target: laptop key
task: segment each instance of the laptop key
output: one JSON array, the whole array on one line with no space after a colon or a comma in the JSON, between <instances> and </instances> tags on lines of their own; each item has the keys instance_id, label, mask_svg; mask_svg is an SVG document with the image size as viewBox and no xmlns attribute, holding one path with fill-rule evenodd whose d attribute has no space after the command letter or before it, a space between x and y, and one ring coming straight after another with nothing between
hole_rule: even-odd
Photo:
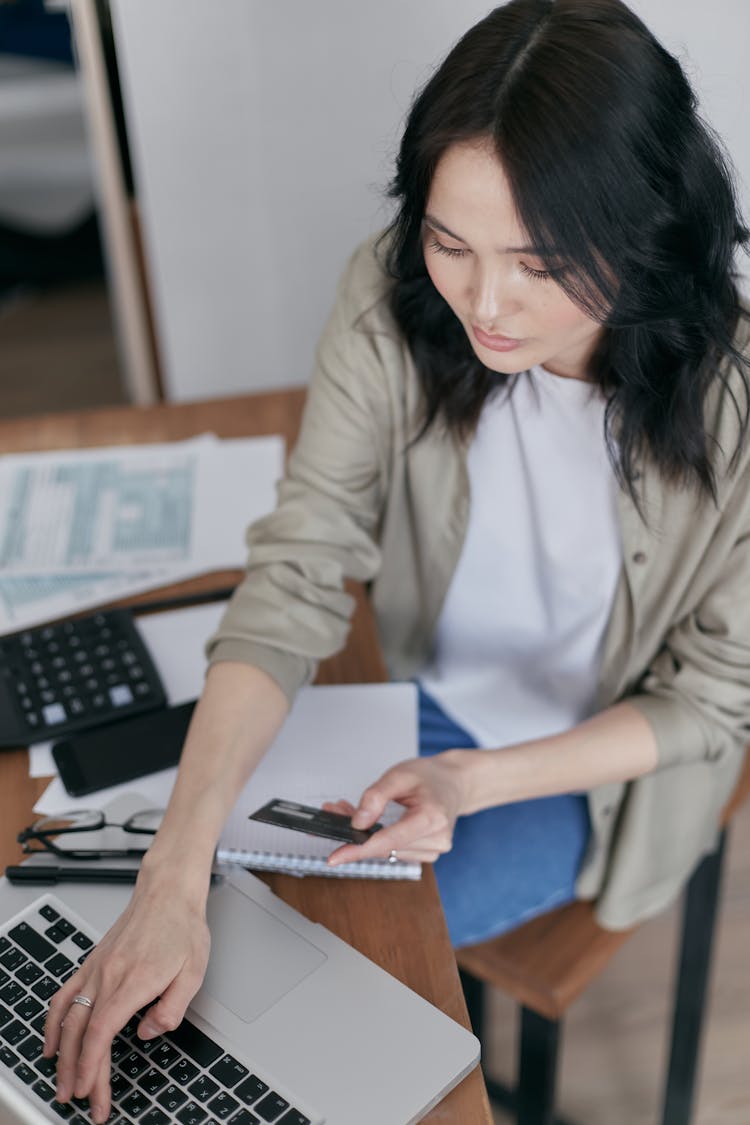
<instances>
[{"instance_id":1,"label":"laptop key","mask_svg":"<svg viewBox=\"0 0 750 1125\"><path fill-rule=\"evenodd\" d=\"M182 1058L170 1069L169 1074L172 1076L173 1080L181 1085L185 1086L195 1078L199 1072L197 1067L186 1059Z\"/></svg>"},{"instance_id":2,"label":"laptop key","mask_svg":"<svg viewBox=\"0 0 750 1125\"><path fill-rule=\"evenodd\" d=\"M7 1004L15 1005L26 993L24 988L18 981L11 981L0 989L0 999Z\"/></svg>"},{"instance_id":3,"label":"laptop key","mask_svg":"<svg viewBox=\"0 0 750 1125\"><path fill-rule=\"evenodd\" d=\"M183 1125L203 1125L208 1116L207 1112L200 1106L196 1103L191 1101L186 1104L177 1114L177 1120Z\"/></svg>"},{"instance_id":4,"label":"laptop key","mask_svg":"<svg viewBox=\"0 0 750 1125\"><path fill-rule=\"evenodd\" d=\"M34 1065L35 1069L45 1077L52 1077L56 1071L56 1059L43 1057L40 1057L35 1060Z\"/></svg>"},{"instance_id":5,"label":"laptop key","mask_svg":"<svg viewBox=\"0 0 750 1125\"><path fill-rule=\"evenodd\" d=\"M184 1019L177 1029L169 1033L167 1037L182 1053L203 1067L208 1067L222 1056L223 1052L221 1048L198 1028Z\"/></svg>"},{"instance_id":6,"label":"laptop key","mask_svg":"<svg viewBox=\"0 0 750 1125\"><path fill-rule=\"evenodd\" d=\"M54 1090L49 1084L40 1079L32 1087L33 1091L43 1100L48 1102L53 1100L54 1096Z\"/></svg>"},{"instance_id":7,"label":"laptop key","mask_svg":"<svg viewBox=\"0 0 750 1125\"><path fill-rule=\"evenodd\" d=\"M240 1080L248 1075L248 1068L244 1066L231 1055L225 1054L215 1065L210 1068L210 1073L223 1085L230 1088L237 1084Z\"/></svg>"},{"instance_id":8,"label":"laptop key","mask_svg":"<svg viewBox=\"0 0 750 1125\"><path fill-rule=\"evenodd\" d=\"M311 1119L301 1113L297 1109L292 1108L278 1121L277 1125L311 1125Z\"/></svg>"},{"instance_id":9,"label":"laptop key","mask_svg":"<svg viewBox=\"0 0 750 1125\"><path fill-rule=\"evenodd\" d=\"M133 1116L137 1117L153 1104L150 1101L142 1091L135 1089L121 1100L119 1108L121 1111Z\"/></svg>"},{"instance_id":10,"label":"laptop key","mask_svg":"<svg viewBox=\"0 0 750 1125\"><path fill-rule=\"evenodd\" d=\"M151 1060L154 1064L162 1067L166 1069L180 1057L176 1048L171 1044L162 1039L150 1054Z\"/></svg>"},{"instance_id":11,"label":"laptop key","mask_svg":"<svg viewBox=\"0 0 750 1125\"><path fill-rule=\"evenodd\" d=\"M42 1000L47 1000L59 989L59 982L50 977L44 976L32 987L32 992Z\"/></svg>"},{"instance_id":12,"label":"laptop key","mask_svg":"<svg viewBox=\"0 0 750 1125\"><path fill-rule=\"evenodd\" d=\"M36 961L45 961L56 952L55 947L26 922L21 922L9 931L9 936Z\"/></svg>"},{"instance_id":13,"label":"laptop key","mask_svg":"<svg viewBox=\"0 0 750 1125\"><path fill-rule=\"evenodd\" d=\"M11 1023L7 1024L0 1030L0 1034L10 1046L14 1046L28 1035L28 1030L26 1025L17 1020L13 1020Z\"/></svg>"},{"instance_id":14,"label":"laptop key","mask_svg":"<svg viewBox=\"0 0 750 1125\"><path fill-rule=\"evenodd\" d=\"M158 1094L156 1100L162 1106L169 1112L173 1112L186 1102L187 1096L182 1089L172 1084L170 1084Z\"/></svg>"},{"instance_id":15,"label":"laptop key","mask_svg":"<svg viewBox=\"0 0 750 1125\"><path fill-rule=\"evenodd\" d=\"M112 1043L111 1052L111 1061L114 1063L119 1062L120 1059L130 1051L130 1046L123 1039L118 1036L116 1036Z\"/></svg>"},{"instance_id":16,"label":"laptop key","mask_svg":"<svg viewBox=\"0 0 750 1125\"><path fill-rule=\"evenodd\" d=\"M48 973L57 977L61 977L70 970L74 968L74 963L61 953L58 953L45 963L45 968Z\"/></svg>"},{"instance_id":17,"label":"laptop key","mask_svg":"<svg viewBox=\"0 0 750 1125\"><path fill-rule=\"evenodd\" d=\"M135 1079L148 1068L149 1064L147 1060L135 1050L119 1061L119 1066L123 1073L130 1078Z\"/></svg>"},{"instance_id":18,"label":"laptop key","mask_svg":"<svg viewBox=\"0 0 750 1125\"><path fill-rule=\"evenodd\" d=\"M14 1072L25 1084L29 1085L37 1079L37 1074L29 1067L25 1063L21 1063L15 1068Z\"/></svg>"},{"instance_id":19,"label":"laptop key","mask_svg":"<svg viewBox=\"0 0 750 1125\"><path fill-rule=\"evenodd\" d=\"M0 962L8 969L13 970L25 963L28 959L17 947L13 946L4 952L0 958Z\"/></svg>"},{"instance_id":20,"label":"laptop key","mask_svg":"<svg viewBox=\"0 0 750 1125\"><path fill-rule=\"evenodd\" d=\"M8 1047L4 1045L0 1045L0 1063L6 1066L11 1067L19 1062L18 1056Z\"/></svg>"},{"instance_id":21,"label":"laptop key","mask_svg":"<svg viewBox=\"0 0 750 1125\"><path fill-rule=\"evenodd\" d=\"M248 1110L246 1109L240 1109L234 1116L229 1119L228 1125L261 1125L260 1119Z\"/></svg>"},{"instance_id":22,"label":"laptop key","mask_svg":"<svg viewBox=\"0 0 750 1125\"><path fill-rule=\"evenodd\" d=\"M18 1051L21 1056L28 1061L32 1061L41 1055L43 1047L42 1041L36 1036L31 1035L18 1047Z\"/></svg>"},{"instance_id":23,"label":"laptop key","mask_svg":"<svg viewBox=\"0 0 750 1125\"><path fill-rule=\"evenodd\" d=\"M7 1022L12 1019L12 1014L10 1010L0 1003L0 1026L4 1025Z\"/></svg>"},{"instance_id":24,"label":"laptop key","mask_svg":"<svg viewBox=\"0 0 750 1125\"><path fill-rule=\"evenodd\" d=\"M18 980L27 985L31 985L43 975L43 969L33 962L27 961L24 965L17 969L15 974Z\"/></svg>"},{"instance_id":25,"label":"laptop key","mask_svg":"<svg viewBox=\"0 0 750 1125\"><path fill-rule=\"evenodd\" d=\"M233 1112L239 1108L239 1102L235 1099L225 1092L221 1092L213 1100L209 1102L208 1107L220 1120L226 1120Z\"/></svg>"},{"instance_id":26,"label":"laptop key","mask_svg":"<svg viewBox=\"0 0 750 1125\"><path fill-rule=\"evenodd\" d=\"M289 1107L289 1103L274 1091L270 1091L258 1104L253 1107L255 1113L259 1115L262 1120L266 1122L270 1122L275 1121L280 1114Z\"/></svg>"},{"instance_id":27,"label":"laptop key","mask_svg":"<svg viewBox=\"0 0 750 1125\"><path fill-rule=\"evenodd\" d=\"M75 1112L75 1107L69 1103L62 1103L54 1101L50 1104L50 1108L60 1117L66 1119L71 1117Z\"/></svg>"},{"instance_id":28,"label":"laptop key","mask_svg":"<svg viewBox=\"0 0 750 1125\"><path fill-rule=\"evenodd\" d=\"M110 1080L112 1098L119 1101L123 1097L132 1089L132 1084L118 1071L113 1071Z\"/></svg>"},{"instance_id":29,"label":"laptop key","mask_svg":"<svg viewBox=\"0 0 750 1125\"><path fill-rule=\"evenodd\" d=\"M261 1080L255 1075L251 1073L250 1077L234 1090L235 1095L239 1097L246 1105L250 1105L257 1101L269 1089L268 1085Z\"/></svg>"},{"instance_id":30,"label":"laptop key","mask_svg":"<svg viewBox=\"0 0 750 1125\"><path fill-rule=\"evenodd\" d=\"M157 1107L152 1107L146 1114L139 1119L139 1125L169 1125L170 1120L167 1114L162 1110Z\"/></svg>"},{"instance_id":31,"label":"laptop key","mask_svg":"<svg viewBox=\"0 0 750 1125\"><path fill-rule=\"evenodd\" d=\"M23 1000L15 1005L14 1010L19 1017L29 1022L38 1014L44 1010L42 1005L38 1000L31 996L25 995Z\"/></svg>"},{"instance_id":32,"label":"laptop key","mask_svg":"<svg viewBox=\"0 0 750 1125\"><path fill-rule=\"evenodd\" d=\"M151 1067L138 1079L138 1085L148 1094L153 1096L167 1083L168 1079L161 1071Z\"/></svg>"},{"instance_id":33,"label":"laptop key","mask_svg":"<svg viewBox=\"0 0 750 1125\"><path fill-rule=\"evenodd\" d=\"M196 1101L205 1102L219 1090L219 1085L205 1075L200 1075L189 1087L189 1092Z\"/></svg>"}]
</instances>

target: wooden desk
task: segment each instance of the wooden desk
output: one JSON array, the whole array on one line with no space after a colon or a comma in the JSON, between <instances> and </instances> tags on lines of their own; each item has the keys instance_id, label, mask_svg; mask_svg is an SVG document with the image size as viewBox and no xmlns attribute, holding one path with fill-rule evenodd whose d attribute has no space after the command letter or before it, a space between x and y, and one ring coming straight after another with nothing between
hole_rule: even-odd
<instances>
[{"instance_id":1,"label":"wooden desk","mask_svg":"<svg viewBox=\"0 0 750 1125\"><path fill-rule=\"evenodd\" d=\"M427 867L419 884L316 878L299 879L271 874L265 879L283 899L315 921L319 921L462 1024L469 1025L454 958L443 919L432 871ZM46 416L0 424L0 449L9 452L183 439L210 430L225 438L281 432L290 447L297 431L305 392L293 391L180 405L117 409ZM15 835L30 819L32 806L47 784L44 779L29 779L26 750L0 752L0 862L4 866L21 858ZM322 666L318 682L360 682L385 678L372 616L362 595L348 649ZM481 1074L478 1067L427 1116L424 1121L487 1125L492 1121ZM204 576L169 588L165 593L205 590L239 581L239 571Z\"/></svg>"}]
</instances>

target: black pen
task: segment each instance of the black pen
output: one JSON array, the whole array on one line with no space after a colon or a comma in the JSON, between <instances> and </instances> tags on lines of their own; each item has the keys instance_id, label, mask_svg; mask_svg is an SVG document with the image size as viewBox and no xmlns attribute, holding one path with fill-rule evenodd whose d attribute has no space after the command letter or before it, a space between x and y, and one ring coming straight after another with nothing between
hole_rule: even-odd
<instances>
[{"instance_id":1,"label":"black pen","mask_svg":"<svg viewBox=\"0 0 750 1125\"><path fill-rule=\"evenodd\" d=\"M7 866L4 874L12 884L43 884L52 885L63 882L102 883L135 883L139 868L78 867L70 866L25 864L20 866ZM220 879L220 875L212 874L210 882L215 883Z\"/></svg>"}]
</instances>

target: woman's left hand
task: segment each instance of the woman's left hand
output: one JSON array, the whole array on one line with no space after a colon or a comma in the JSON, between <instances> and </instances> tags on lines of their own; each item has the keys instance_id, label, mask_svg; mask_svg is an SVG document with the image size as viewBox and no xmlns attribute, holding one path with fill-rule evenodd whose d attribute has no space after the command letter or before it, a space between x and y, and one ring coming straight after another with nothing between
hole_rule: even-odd
<instances>
[{"instance_id":1,"label":"woman's left hand","mask_svg":"<svg viewBox=\"0 0 750 1125\"><path fill-rule=\"evenodd\" d=\"M356 809L347 801L327 803L324 807L328 810L351 816L353 828L366 829L376 823L390 800L404 806L406 811L397 822L378 831L362 845L345 845L333 852L328 861L330 866L373 858L386 858L394 851L401 861L431 863L451 848L455 821L462 812L465 801L467 772L473 757L470 751L445 751L429 758L418 758L400 763L390 769L363 793Z\"/></svg>"}]
</instances>

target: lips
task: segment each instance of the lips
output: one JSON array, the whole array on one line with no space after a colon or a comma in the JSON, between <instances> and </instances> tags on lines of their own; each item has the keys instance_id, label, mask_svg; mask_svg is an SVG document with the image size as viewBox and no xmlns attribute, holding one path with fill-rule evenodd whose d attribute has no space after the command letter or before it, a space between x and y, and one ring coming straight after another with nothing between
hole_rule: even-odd
<instances>
[{"instance_id":1,"label":"lips","mask_svg":"<svg viewBox=\"0 0 750 1125\"><path fill-rule=\"evenodd\" d=\"M518 339L502 335L491 335L485 332L476 326L472 324L472 331L478 343L483 347L494 351L503 352L512 351L520 346L525 342L521 339Z\"/></svg>"}]
</instances>

